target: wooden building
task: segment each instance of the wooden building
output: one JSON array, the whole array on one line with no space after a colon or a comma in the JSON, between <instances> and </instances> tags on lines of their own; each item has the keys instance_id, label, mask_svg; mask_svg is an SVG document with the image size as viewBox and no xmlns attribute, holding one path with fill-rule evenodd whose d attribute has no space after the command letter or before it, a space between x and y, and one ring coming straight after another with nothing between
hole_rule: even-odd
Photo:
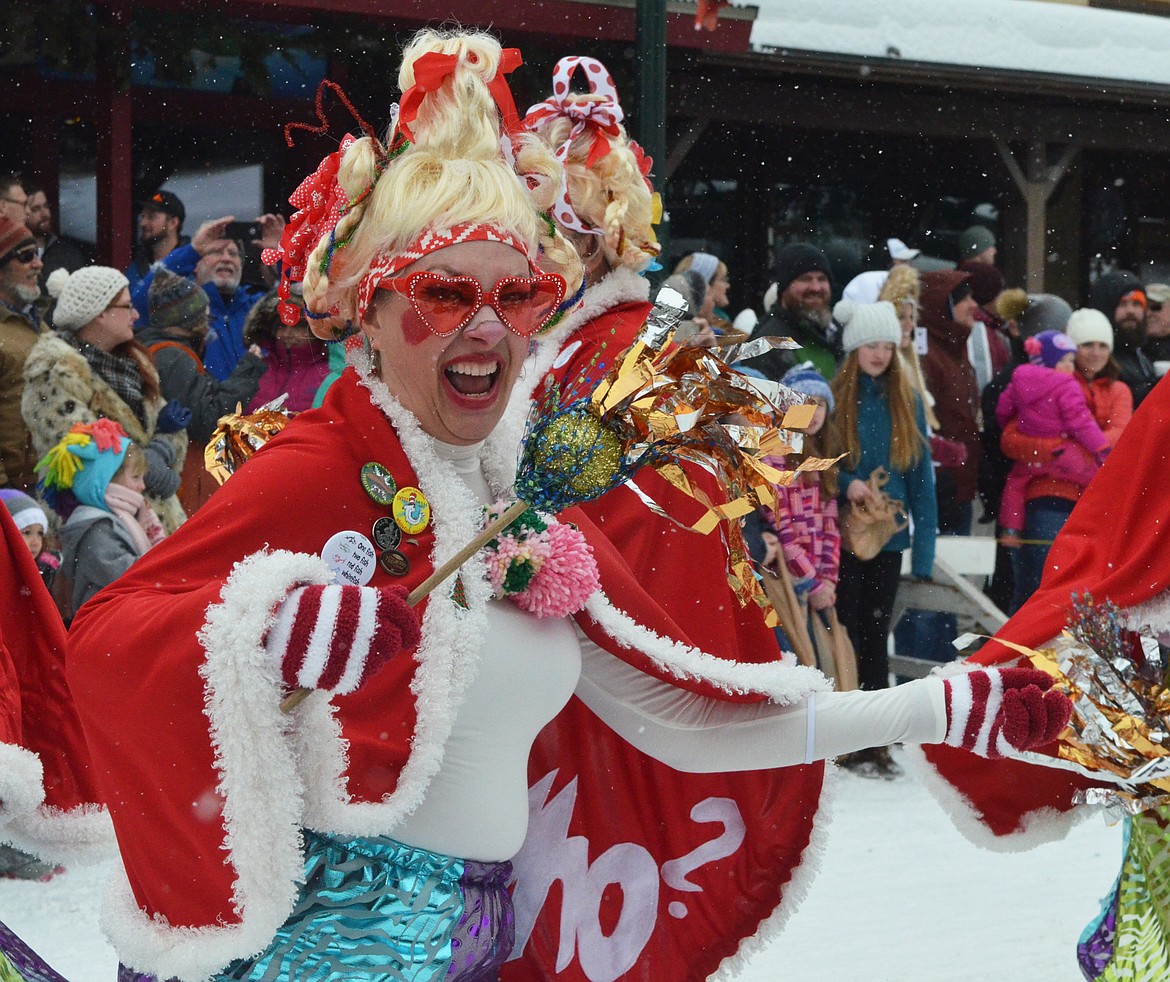
<instances>
[{"instance_id":1,"label":"wooden building","mask_svg":"<svg viewBox=\"0 0 1170 982\"><path fill-rule=\"evenodd\" d=\"M773 246L796 237L819 243L829 252L840 286L854 271L884 264L884 240L893 234L945 260L958 231L977 219L995 227L1008 280L1053 290L1078 303L1096 265L1170 269L1170 84L907 59L890 50L875 56L750 45L759 7L724 7L716 32L695 31L693 2L667 0L666 156L653 169L668 206L670 257L700 245L728 260L733 272L733 306L759 305ZM86 19L68 30L94 33L94 65L74 73L48 69L43 51L8 49L0 58L8 96L0 110L8 138L0 148L0 168L32 174L52 189L62 168L92 167L98 175L98 252L105 261L123 266L131 253L136 205L178 168L231 162L263 164L266 207L276 208L329 147L328 139L307 137L286 148L281 127L290 120L312 121L313 74L276 94L241 71L225 92L163 82L144 68L143 54L164 27L179 46L189 22L193 48L207 24L229 23L247 37L265 39L274 58L312 50L321 74L342 83L359 110L380 126L395 85L397 48L414 29L443 18L487 26L525 53L526 66L510 79L520 108L543 98L553 63L566 53L591 54L609 65L631 117L638 78L635 0L452 0L445 6L421 0L281 0L40 0L41 10L82 8ZM338 134L354 126L339 106L329 114ZM1149 0L1136 6L1166 8L1163 0Z\"/></svg>"}]
</instances>

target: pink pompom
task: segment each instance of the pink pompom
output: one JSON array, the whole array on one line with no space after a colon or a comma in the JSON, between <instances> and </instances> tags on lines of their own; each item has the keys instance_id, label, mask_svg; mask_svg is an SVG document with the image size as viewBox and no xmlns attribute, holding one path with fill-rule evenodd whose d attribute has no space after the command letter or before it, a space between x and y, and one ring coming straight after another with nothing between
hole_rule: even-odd
<instances>
[{"instance_id":1,"label":"pink pompom","mask_svg":"<svg viewBox=\"0 0 1170 982\"><path fill-rule=\"evenodd\" d=\"M580 531L573 527L553 522L541 536L547 549L546 558L526 590L513 596L514 601L522 608L540 617L561 617L580 611L599 585L599 577L591 546Z\"/></svg>"}]
</instances>

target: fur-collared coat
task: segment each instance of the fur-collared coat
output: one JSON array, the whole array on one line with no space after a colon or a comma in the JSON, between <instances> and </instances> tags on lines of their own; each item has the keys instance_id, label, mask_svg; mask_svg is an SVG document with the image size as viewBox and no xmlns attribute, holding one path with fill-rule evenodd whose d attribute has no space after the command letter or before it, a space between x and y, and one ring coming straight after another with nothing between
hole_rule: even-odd
<instances>
[{"instance_id":1,"label":"fur-collared coat","mask_svg":"<svg viewBox=\"0 0 1170 982\"><path fill-rule=\"evenodd\" d=\"M43 324L36 324L5 305L0 304L0 486L23 489L33 487L36 478L33 469L37 459L31 447L28 432L21 416L21 398L23 390L23 368L28 356L36 342L46 329Z\"/></svg>"},{"instance_id":2,"label":"fur-collared coat","mask_svg":"<svg viewBox=\"0 0 1170 982\"><path fill-rule=\"evenodd\" d=\"M187 438L185 431L161 435L156 430L158 416L166 401L162 397L144 398L145 425L107 382L92 369L80 351L55 334L47 334L36 343L25 362L24 373L25 386L21 406L23 418L30 432L36 453L41 456L62 439L75 423L91 423L100 418L108 418L120 424L132 440L144 447L157 437L173 450L172 468L179 474L186 454ZM163 499L149 497L168 535L187 518L176 495ZM147 356L137 358L141 374L158 382L157 371Z\"/></svg>"}]
</instances>

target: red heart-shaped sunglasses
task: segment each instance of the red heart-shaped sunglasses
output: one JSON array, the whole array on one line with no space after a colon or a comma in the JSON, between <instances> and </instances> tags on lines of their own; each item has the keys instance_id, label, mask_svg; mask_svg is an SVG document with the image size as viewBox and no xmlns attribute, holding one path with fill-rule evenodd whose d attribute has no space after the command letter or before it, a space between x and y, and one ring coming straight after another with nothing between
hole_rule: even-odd
<instances>
[{"instance_id":1,"label":"red heart-shaped sunglasses","mask_svg":"<svg viewBox=\"0 0 1170 982\"><path fill-rule=\"evenodd\" d=\"M558 274L540 273L530 277L508 277L500 279L490 293L485 294L477 279L467 276L449 276L430 271L419 271L402 278L383 279L378 284L378 288L392 290L404 295L431 331L442 338L456 333L468 324L484 305L490 306L505 327L523 338L531 337L550 321L565 296L566 282Z\"/></svg>"}]
</instances>

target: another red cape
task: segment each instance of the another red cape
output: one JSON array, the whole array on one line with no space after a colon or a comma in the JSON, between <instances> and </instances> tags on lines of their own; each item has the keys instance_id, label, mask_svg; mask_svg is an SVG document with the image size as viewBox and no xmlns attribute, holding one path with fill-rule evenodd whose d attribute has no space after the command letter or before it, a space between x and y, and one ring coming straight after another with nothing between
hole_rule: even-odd
<instances>
[{"instance_id":1,"label":"another red cape","mask_svg":"<svg viewBox=\"0 0 1170 982\"><path fill-rule=\"evenodd\" d=\"M1145 399L1106 462L1086 490L1052 546L1040 588L995 636L1029 647L1040 647L1058 636L1068 621L1071 594L1089 592L1098 601L1110 600L1124 610L1158 599L1170 585L1170 386L1164 379ZM1070 773L1009 760L989 761L940 745L923 748L927 759L947 781L967 798L980 820L997 836L1023 831L1030 814L1047 807L1064 813L1072 808L1072 792L1091 783ZM992 641L970 659L977 664L998 664L1018 660L1018 653Z\"/></svg>"}]
</instances>

